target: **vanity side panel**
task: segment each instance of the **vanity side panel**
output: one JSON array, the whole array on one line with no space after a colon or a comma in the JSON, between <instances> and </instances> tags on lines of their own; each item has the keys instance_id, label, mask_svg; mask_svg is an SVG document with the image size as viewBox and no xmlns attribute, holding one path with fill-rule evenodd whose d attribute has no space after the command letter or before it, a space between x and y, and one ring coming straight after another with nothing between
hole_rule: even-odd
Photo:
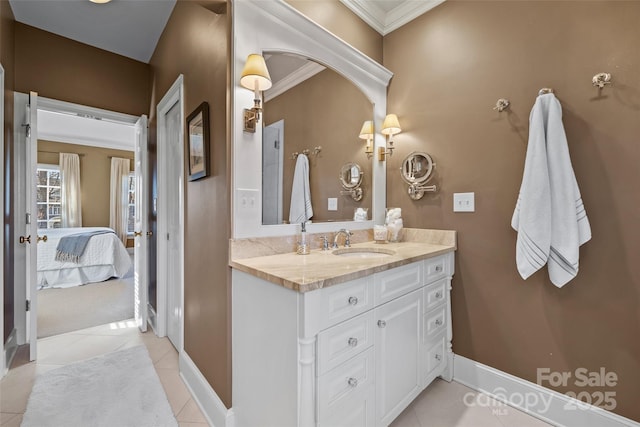
<instances>
[{"instance_id":1,"label":"vanity side panel","mask_svg":"<svg viewBox=\"0 0 640 427\"><path fill-rule=\"evenodd\" d=\"M232 315L233 385L232 394L236 427L253 426L296 426L298 422L298 324L298 293L234 269L232 273L232 288L233 298Z\"/></svg>"}]
</instances>

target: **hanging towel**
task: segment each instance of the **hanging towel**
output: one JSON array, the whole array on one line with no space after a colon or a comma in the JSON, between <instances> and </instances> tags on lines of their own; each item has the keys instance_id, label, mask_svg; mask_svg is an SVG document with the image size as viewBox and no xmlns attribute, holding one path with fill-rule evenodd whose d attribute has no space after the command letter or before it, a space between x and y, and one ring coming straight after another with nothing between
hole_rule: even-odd
<instances>
[{"instance_id":1,"label":"hanging towel","mask_svg":"<svg viewBox=\"0 0 640 427\"><path fill-rule=\"evenodd\" d=\"M292 225L308 221L313 215L309 182L309 162L307 156L300 153L297 157L292 186L289 221Z\"/></svg>"},{"instance_id":2,"label":"hanging towel","mask_svg":"<svg viewBox=\"0 0 640 427\"><path fill-rule=\"evenodd\" d=\"M538 96L530 115L529 139L522 183L518 199L512 220L512 226L518 233L516 248L516 260L519 273L525 279L548 263L549 276L554 285L560 288L577 275L579 263L579 246L591 239L591 230L571 163L566 137L562 123L562 114L561 105L553 93Z\"/></svg>"}]
</instances>

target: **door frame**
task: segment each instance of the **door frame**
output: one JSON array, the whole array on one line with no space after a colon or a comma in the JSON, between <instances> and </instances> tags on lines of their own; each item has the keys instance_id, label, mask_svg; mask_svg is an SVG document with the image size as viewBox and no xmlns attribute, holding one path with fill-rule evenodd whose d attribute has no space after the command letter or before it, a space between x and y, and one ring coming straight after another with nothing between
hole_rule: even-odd
<instances>
[{"instance_id":1,"label":"door frame","mask_svg":"<svg viewBox=\"0 0 640 427\"><path fill-rule=\"evenodd\" d=\"M181 73L157 105L157 143L156 147L157 157L157 257L156 261L157 291L157 302L156 325L152 324L158 336L163 337L167 335L167 323L170 315L168 304L169 288L166 275L162 273L161 268L174 260L169 260L167 240L161 237L167 234L168 205L165 201L169 200L162 182L166 173L170 171L179 171L183 178L179 185L178 207L180 220L178 231L180 240L178 261L179 269L179 287L181 300L180 305L180 319L178 352L181 353L184 347L184 230L185 196L184 149L180 151L180 159L170 158L166 143L167 137L165 130L166 121L165 116L175 104L179 102L180 116L180 141L184 141L185 114L184 109L184 78Z\"/></svg>"},{"instance_id":2,"label":"door frame","mask_svg":"<svg viewBox=\"0 0 640 427\"><path fill-rule=\"evenodd\" d=\"M126 124L134 125L140 117L126 114L43 97L38 97L37 109L72 114L88 114L94 117ZM29 337L27 342L27 314L25 305L27 284L25 275L17 276L21 272L27 270L24 261L15 257L14 266L16 273L16 280L14 280L14 307L17 343L19 345L29 343L32 338L37 341L37 337ZM14 139L13 143L14 149L14 167L16 187L12 188L15 194L22 194L26 189L23 176L26 168L26 153L17 142L26 134L15 112L23 110L18 108L29 102L29 95L14 91ZM26 208L21 197L17 197L13 207L15 223L14 227L24 227L22 220ZM37 317L37 304L33 304L31 314ZM23 230L21 228L19 234L16 228L16 236L21 235ZM17 243L12 247L15 252Z\"/></svg>"},{"instance_id":3,"label":"door frame","mask_svg":"<svg viewBox=\"0 0 640 427\"><path fill-rule=\"evenodd\" d=\"M4 220L0 230L0 239L3 243L0 247L0 277L2 277L3 288L0 291L0 310L2 310L0 317L0 332L2 339L0 339L0 379L6 374L6 359L4 333L4 248L5 237L4 236ZM4 151L4 128L5 124L4 115L4 68L0 63L0 157L1 161L0 170L0 188L2 188L2 197L0 197L0 211L4 219L4 215L5 185L4 177L5 171L4 166L5 162Z\"/></svg>"}]
</instances>

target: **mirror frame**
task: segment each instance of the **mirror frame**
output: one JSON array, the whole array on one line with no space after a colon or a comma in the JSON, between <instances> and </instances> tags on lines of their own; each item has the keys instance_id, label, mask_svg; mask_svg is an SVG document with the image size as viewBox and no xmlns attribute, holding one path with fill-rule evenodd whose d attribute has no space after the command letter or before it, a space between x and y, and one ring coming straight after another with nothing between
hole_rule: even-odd
<instances>
[{"instance_id":1,"label":"mirror frame","mask_svg":"<svg viewBox=\"0 0 640 427\"><path fill-rule=\"evenodd\" d=\"M262 145L262 132L250 133L242 131L243 109L253 105L253 93L239 85L240 74L248 54L275 51L303 56L329 67L353 83L372 102L374 123L382 123L386 113L386 93L389 82L393 74L387 69L309 19L283 1L236 0L231 2L234 32L231 71L233 77L231 126L232 148L232 238L295 235L300 227L296 224L262 225L262 172L261 167ZM381 224L384 219L386 191L386 162L379 162L372 156L372 220L361 222L333 222L311 223L307 228L308 232L333 232L341 228L358 229L373 228L374 223ZM377 131L374 138L374 152L385 145L384 135ZM264 126L261 119L259 126Z\"/></svg>"}]
</instances>

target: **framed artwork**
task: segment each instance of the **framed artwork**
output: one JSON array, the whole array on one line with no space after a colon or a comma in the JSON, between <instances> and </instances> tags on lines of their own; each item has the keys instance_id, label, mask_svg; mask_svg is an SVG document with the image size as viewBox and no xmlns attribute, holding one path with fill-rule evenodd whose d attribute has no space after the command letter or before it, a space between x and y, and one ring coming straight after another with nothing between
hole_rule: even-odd
<instances>
[{"instance_id":1,"label":"framed artwork","mask_svg":"<svg viewBox=\"0 0 640 427\"><path fill-rule=\"evenodd\" d=\"M203 102L186 118L188 135L187 141L188 163L188 180L193 181L208 176L209 172L209 160L208 156L209 136L209 107L207 102Z\"/></svg>"}]
</instances>

